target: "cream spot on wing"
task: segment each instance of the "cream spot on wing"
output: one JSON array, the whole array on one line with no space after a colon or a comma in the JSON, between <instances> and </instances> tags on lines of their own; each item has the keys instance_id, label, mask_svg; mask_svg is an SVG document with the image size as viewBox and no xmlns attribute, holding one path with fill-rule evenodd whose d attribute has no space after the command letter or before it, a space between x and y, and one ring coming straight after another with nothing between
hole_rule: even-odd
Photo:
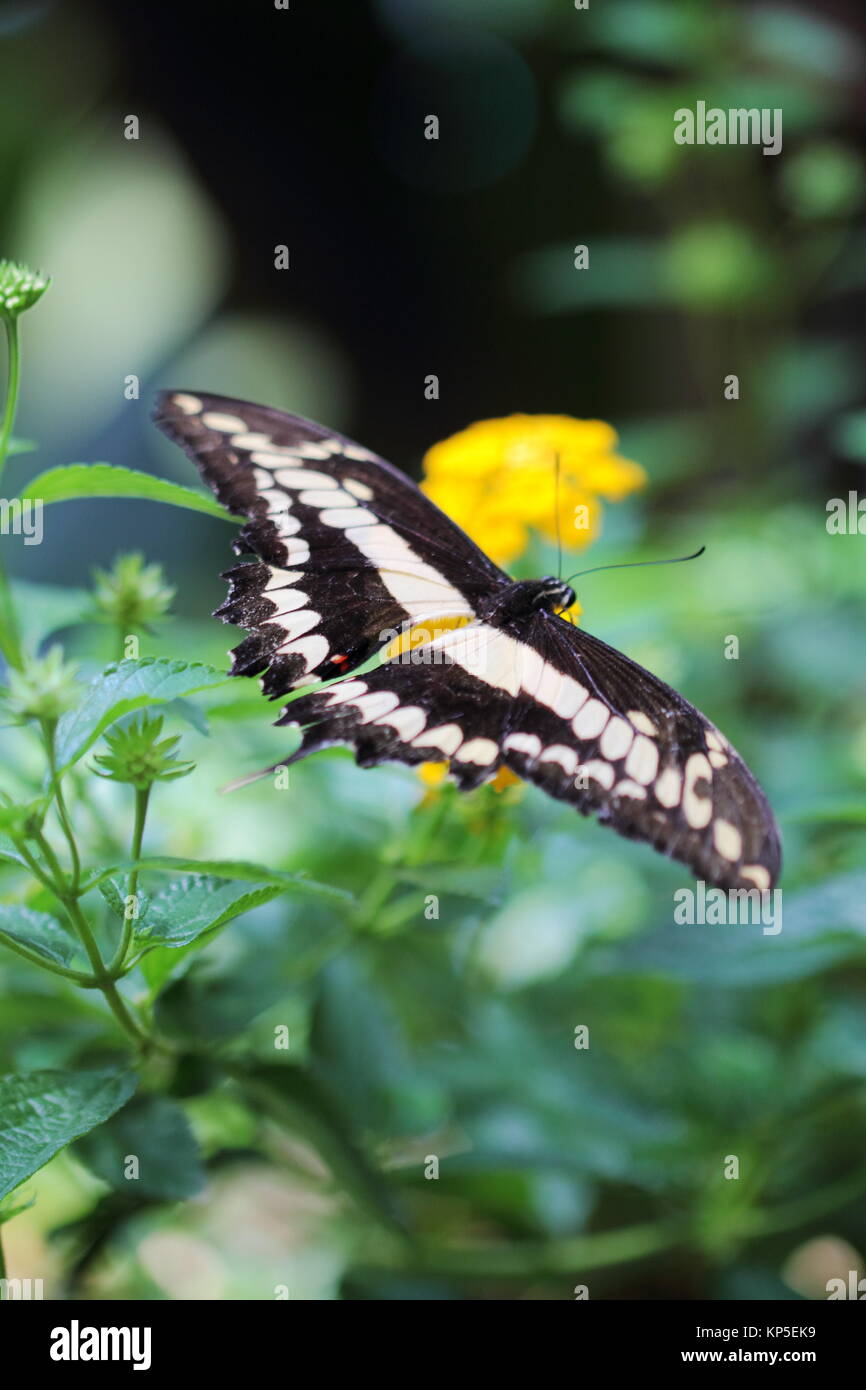
<instances>
[{"instance_id":1,"label":"cream spot on wing","mask_svg":"<svg viewBox=\"0 0 866 1390\"><path fill-rule=\"evenodd\" d=\"M377 462L379 461L376 455L360 446L353 444L347 444L345 445L340 445L340 449L345 457L361 461L370 461Z\"/></svg>"},{"instance_id":2,"label":"cream spot on wing","mask_svg":"<svg viewBox=\"0 0 866 1390\"><path fill-rule=\"evenodd\" d=\"M286 543L287 561L290 564L295 564L304 565L309 560L310 554L309 544L304 540L288 538Z\"/></svg>"},{"instance_id":3,"label":"cream spot on wing","mask_svg":"<svg viewBox=\"0 0 866 1390\"><path fill-rule=\"evenodd\" d=\"M709 760L713 768L722 768L727 766L729 760L725 753L719 752L713 750L708 753Z\"/></svg>"},{"instance_id":4,"label":"cream spot on wing","mask_svg":"<svg viewBox=\"0 0 866 1390\"><path fill-rule=\"evenodd\" d=\"M655 784L654 791L656 797L663 807L670 809L679 804L681 795L682 779L680 772L676 768L668 766L661 774Z\"/></svg>"},{"instance_id":5,"label":"cream spot on wing","mask_svg":"<svg viewBox=\"0 0 866 1390\"><path fill-rule=\"evenodd\" d=\"M617 796L625 796L631 799L646 799L646 788L635 782L629 779L625 779L614 787L613 794Z\"/></svg>"},{"instance_id":6,"label":"cream spot on wing","mask_svg":"<svg viewBox=\"0 0 866 1390\"><path fill-rule=\"evenodd\" d=\"M263 590L267 592L277 589L285 588L304 576L301 571L292 571L276 567L270 567L268 579Z\"/></svg>"},{"instance_id":7,"label":"cream spot on wing","mask_svg":"<svg viewBox=\"0 0 866 1390\"><path fill-rule=\"evenodd\" d=\"M537 758L541 750L541 741L538 736L530 733L516 732L508 735L504 742L504 748L524 753L531 758Z\"/></svg>"},{"instance_id":8,"label":"cream spot on wing","mask_svg":"<svg viewBox=\"0 0 866 1390\"><path fill-rule=\"evenodd\" d=\"M280 623L285 635L285 639L278 650L284 650L290 641L302 636L317 626L320 620L320 614L308 608L299 610L292 614L287 615Z\"/></svg>"},{"instance_id":9,"label":"cream spot on wing","mask_svg":"<svg viewBox=\"0 0 866 1390\"><path fill-rule=\"evenodd\" d=\"M444 632L429 644L430 651L445 653L455 663L485 684L504 690L516 697L520 687L520 645L500 630L483 624L472 625Z\"/></svg>"},{"instance_id":10,"label":"cream spot on wing","mask_svg":"<svg viewBox=\"0 0 866 1390\"><path fill-rule=\"evenodd\" d=\"M230 442L234 447L247 450L268 449L272 442L271 438L268 434L243 431L232 436Z\"/></svg>"},{"instance_id":11,"label":"cream spot on wing","mask_svg":"<svg viewBox=\"0 0 866 1390\"><path fill-rule=\"evenodd\" d=\"M645 735L639 734L635 739L626 759L625 764L625 770L629 777L646 786L653 781L656 776L659 762L658 751L654 743Z\"/></svg>"},{"instance_id":12,"label":"cream spot on wing","mask_svg":"<svg viewBox=\"0 0 866 1390\"><path fill-rule=\"evenodd\" d=\"M740 858L742 851L742 837L738 827L723 819L717 819L713 826L713 840L716 849L721 856L731 862L735 862Z\"/></svg>"},{"instance_id":13,"label":"cream spot on wing","mask_svg":"<svg viewBox=\"0 0 866 1390\"><path fill-rule=\"evenodd\" d=\"M554 744L544 748L539 757L539 762L557 762L566 774L571 775L575 772L578 763L577 752L566 745Z\"/></svg>"},{"instance_id":14,"label":"cream spot on wing","mask_svg":"<svg viewBox=\"0 0 866 1390\"><path fill-rule=\"evenodd\" d=\"M359 697L353 702L361 714L361 723L367 723L396 709L399 704L399 697L391 691L384 690L380 691L374 691Z\"/></svg>"},{"instance_id":15,"label":"cream spot on wing","mask_svg":"<svg viewBox=\"0 0 866 1390\"><path fill-rule=\"evenodd\" d=\"M637 710L632 710L627 712L626 716L633 726L642 733L651 737L657 736L659 731L657 727L649 717L643 711Z\"/></svg>"},{"instance_id":16,"label":"cream spot on wing","mask_svg":"<svg viewBox=\"0 0 866 1390\"><path fill-rule=\"evenodd\" d=\"M276 480L280 485L290 489L315 488L330 491L336 491L338 487L337 481L328 475L319 471L301 468L281 468L276 471Z\"/></svg>"},{"instance_id":17,"label":"cream spot on wing","mask_svg":"<svg viewBox=\"0 0 866 1390\"><path fill-rule=\"evenodd\" d=\"M281 537L286 538L296 535L302 529L300 520L291 514L288 507L283 508L277 505L268 509L268 515L272 518Z\"/></svg>"},{"instance_id":18,"label":"cream spot on wing","mask_svg":"<svg viewBox=\"0 0 866 1390\"><path fill-rule=\"evenodd\" d=\"M174 405L186 415L198 414L202 409L203 402L199 398L187 393L180 393L175 395L171 398Z\"/></svg>"},{"instance_id":19,"label":"cream spot on wing","mask_svg":"<svg viewBox=\"0 0 866 1390\"><path fill-rule=\"evenodd\" d=\"M274 597L271 601L276 605L275 612L267 618L268 622L304 607L308 601L308 595L299 589L286 588L278 591L279 597Z\"/></svg>"},{"instance_id":20,"label":"cream spot on wing","mask_svg":"<svg viewBox=\"0 0 866 1390\"><path fill-rule=\"evenodd\" d=\"M329 652L329 644L326 638L320 634L315 634L302 637L286 646L286 652L299 654L305 661L307 670L311 670L325 660Z\"/></svg>"},{"instance_id":21,"label":"cream spot on wing","mask_svg":"<svg viewBox=\"0 0 866 1390\"><path fill-rule=\"evenodd\" d=\"M633 737L632 727L621 717L617 716L612 718L605 728L600 741L600 753L609 760L617 760L622 758L631 745Z\"/></svg>"},{"instance_id":22,"label":"cream spot on wing","mask_svg":"<svg viewBox=\"0 0 866 1390\"><path fill-rule=\"evenodd\" d=\"M458 725L451 723L428 730L420 736L413 738L412 743L413 747L434 747L448 755L453 754L463 741L462 732Z\"/></svg>"},{"instance_id":23,"label":"cream spot on wing","mask_svg":"<svg viewBox=\"0 0 866 1390\"><path fill-rule=\"evenodd\" d=\"M354 528L362 529L377 524L378 518L372 513L354 504L340 508L327 508L320 512L320 520L323 524L345 530L353 529L353 543L358 544L354 539Z\"/></svg>"},{"instance_id":24,"label":"cream spot on wing","mask_svg":"<svg viewBox=\"0 0 866 1390\"><path fill-rule=\"evenodd\" d=\"M586 774L608 790L612 787L615 779L614 770L609 763L596 759L580 765L578 771Z\"/></svg>"},{"instance_id":25,"label":"cream spot on wing","mask_svg":"<svg viewBox=\"0 0 866 1390\"><path fill-rule=\"evenodd\" d=\"M328 445L309 441L301 441L295 446L299 454L306 459L323 459L330 458L332 454L332 450Z\"/></svg>"},{"instance_id":26,"label":"cream spot on wing","mask_svg":"<svg viewBox=\"0 0 866 1390\"><path fill-rule=\"evenodd\" d=\"M253 471L257 488L262 492L273 490L275 486L275 481L274 474L269 470L256 466Z\"/></svg>"},{"instance_id":27,"label":"cream spot on wing","mask_svg":"<svg viewBox=\"0 0 866 1390\"><path fill-rule=\"evenodd\" d=\"M701 829L708 825L712 815L712 800L708 794L698 794L695 790L696 783L701 779L711 783L712 777L712 767L703 753L695 753L689 757L685 767L683 801L683 810L687 821L694 829Z\"/></svg>"},{"instance_id":28,"label":"cream spot on wing","mask_svg":"<svg viewBox=\"0 0 866 1390\"><path fill-rule=\"evenodd\" d=\"M724 744L719 734L715 729L710 728L705 730L705 740L709 748L717 752L724 752Z\"/></svg>"},{"instance_id":29,"label":"cream spot on wing","mask_svg":"<svg viewBox=\"0 0 866 1390\"><path fill-rule=\"evenodd\" d=\"M280 446L273 444L269 444L266 450L257 450L250 454L250 461L254 464L273 470L284 469L295 466L300 466L300 457L292 446Z\"/></svg>"},{"instance_id":30,"label":"cream spot on wing","mask_svg":"<svg viewBox=\"0 0 866 1390\"><path fill-rule=\"evenodd\" d=\"M338 686L329 694L326 704L331 707L342 703L354 701L356 697L364 694L368 690L365 682L356 680L347 682Z\"/></svg>"},{"instance_id":31,"label":"cream spot on wing","mask_svg":"<svg viewBox=\"0 0 866 1390\"><path fill-rule=\"evenodd\" d=\"M555 714L566 720L571 720L588 698L588 691L578 682L565 674L561 674L559 688L550 706Z\"/></svg>"},{"instance_id":32,"label":"cream spot on wing","mask_svg":"<svg viewBox=\"0 0 866 1390\"><path fill-rule=\"evenodd\" d=\"M456 761L471 762L481 765L488 765L496 758L499 752L498 744L490 738L477 737L467 741L456 753Z\"/></svg>"},{"instance_id":33,"label":"cream spot on wing","mask_svg":"<svg viewBox=\"0 0 866 1390\"><path fill-rule=\"evenodd\" d=\"M419 706L404 706L379 717L373 722L393 727L403 742L409 742L424 729L426 722L425 712Z\"/></svg>"},{"instance_id":34,"label":"cream spot on wing","mask_svg":"<svg viewBox=\"0 0 866 1390\"><path fill-rule=\"evenodd\" d=\"M740 870L740 876L754 883L761 891L765 891L769 889L771 881L771 877L769 872L763 865L757 864L744 866Z\"/></svg>"},{"instance_id":35,"label":"cream spot on wing","mask_svg":"<svg viewBox=\"0 0 866 1390\"><path fill-rule=\"evenodd\" d=\"M437 605L440 613L456 616L474 616L473 611L461 593L450 585L434 567L425 563L401 536L384 524L360 524L369 513L357 507L350 523L346 522L345 536L379 572L379 579L410 617L429 617L430 605Z\"/></svg>"},{"instance_id":36,"label":"cream spot on wing","mask_svg":"<svg viewBox=\"0 0 866 1390\"><path fill-rule=\"evenodd\" d=\"M209 429L226 433L233 433L245 431L247 423L239 417L210 410L202 415L202 421Z\"/></svg>"},{"instance_id":37,"label":"cream spot on wing","mask_svg":"<svg viewBox=\"0 0 866 1390\"><path fill-rule=\"evenodd\" d=\"M340 488L336 492L322 489L308 489L298 493L298 499L301 503L318 509L332 507L336 504L346 510L361 510L354 499Z\"/></svg>"},{"instance_id":38,"label":"cream spot on wing","mask_svg":"<svg viewBox=\"0 0 866 1390\"><path fill-rule=\"evenodd\" d=\"M342 481L342 487L357 498L366 501L372 500L374 496L374 490L365 483L355 478L347 478Z\"/></svg>"},{"instance_id":39,"label":"cream spot on wing","mask_svg":"<svg viewBox=\"0 0 866 1390\"><path fill-rule=\"evenodd\" d=\"M577 714L572 723L572 727L575 734L581 741L597 737L605 726L609 717L609 710L604 704L595 699L590 699Z\"/></svg>"}]
</instances>

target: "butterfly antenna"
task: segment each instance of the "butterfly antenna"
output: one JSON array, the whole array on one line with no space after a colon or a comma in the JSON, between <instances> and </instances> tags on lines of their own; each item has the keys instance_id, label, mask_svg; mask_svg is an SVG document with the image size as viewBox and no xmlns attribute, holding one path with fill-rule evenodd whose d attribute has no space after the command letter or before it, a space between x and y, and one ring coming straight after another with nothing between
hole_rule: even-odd
<instances>
[{"instance_id":1,"label":"butterfly antenna","mask_svg":"<svg viewBox=\"0 0 866 1390\"><path fill-rule=\"evenodd\" d=\"M557 576L561 581L562 559L562 546L561 521L559 501L560 495L560 477L561 473L560 462L560 454L557 450L554 456L555 460L555 519L557 546Z\"/></svg>"},{"instance_id":2,"label":"butterfly antenna","mask_svg":"<svg viewBox=\"0 0 866 1390\"><path fill-rule=\"evenodd\" d=\"M707 548L703 545L699 550L688 556L653 561L627 562L595 567L572 575L565 582L570 584L573 580L598 571L632 567L638 567L676 563L680 563L695 559L702 555Z\"/></svg>"}]
</instances>

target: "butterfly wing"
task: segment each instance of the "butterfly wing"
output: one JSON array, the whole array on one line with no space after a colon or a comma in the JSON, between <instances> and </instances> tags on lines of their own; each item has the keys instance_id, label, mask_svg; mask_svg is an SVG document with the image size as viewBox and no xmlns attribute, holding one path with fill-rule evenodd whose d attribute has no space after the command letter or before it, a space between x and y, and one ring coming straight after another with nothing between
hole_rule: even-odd
<instances>
[{"instance_id":1,"label":"butterfly wing","mask_svg":"<svg viewBox=\"0 0 866 1390\"><path fill-rule=\"evenodd\" d=\"M288 706L280 723L301 725L304 735L295 759L335 742L350 744L364 767L384 761L449 761L451 774L465 790L490 779L503 763L553 796L688 865L696 876L719 886L767 890L777 881L781 858L778 831L764 793L740 757L709 721L671 688L596 638L543 611L526 622L502 625L477 622L438 637L430 645L386 662L361 678L305 696Z\"/></svg>"},{"instance_id":2,"label":"butterfly wing","mask_svg":"<svg viewBox=\"0 0 866 1390\"><path fill-rule=\"evenodd\" d=\"M207 393L163 392L154 415L157 425L193 459L203 478L230 512L247 519L234 546L239 554L250 553L257 559L227 571L231 592L217 614L250 632L234 652L233 674L265 674L262 687L270 694L350 671L407 624L445 616L471 618L477 600L508 579L405 475L366 449L322 426L271 408Z\"/></svg>"}]
</instances>

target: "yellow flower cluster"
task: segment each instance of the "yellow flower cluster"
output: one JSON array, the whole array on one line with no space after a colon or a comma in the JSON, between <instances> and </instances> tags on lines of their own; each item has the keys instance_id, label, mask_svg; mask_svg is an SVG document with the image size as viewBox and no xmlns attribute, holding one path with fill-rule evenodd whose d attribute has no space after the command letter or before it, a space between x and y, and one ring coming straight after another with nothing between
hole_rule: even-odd
<instances>
[{"instance_id":1,"label":"yellow flower cluster","mask_svg":"<svg viewBox=\"0 0 866 1390\"><path fill-rule=\"evenodd\" d=\"M496 562L504 567L525 552L533 529L555 543L559 537L565 550L586 547L599 532L602 499L615 503L646 483L646 475L641 466L617 454L617 433L603 421L584 421L565 416L517 414L509 417L478 422L432 447L425 456L423 491ZM418 772L432 797L447 774L447 763L425 763ZM506 767L501 768L492 784L498 792L520 780ZM393 654L418 644L418 633L397 638ZM574 620L581 612L578 602L561 616ZM437 621L436 627L461 625L466 619L454 619L449 622Z\"/></svg>"},{"instance_id":2,"label":"yellow flower cluster","mask_svg":"<svg viewBox=\"0 0 866 1390\"><path fill-rule=\"evenodd\" d=\"M425 456L423 491L500 565L506 565L525 552L532 528L554 542L559 531L564 549L585 548L599 531L602 499L616 503L646 482L644 469L616 453L617 435L611 426L599 420L580 420L565 416L517 414L506 418L481 421L433 446Z\"/></svg>"}]
</instances>

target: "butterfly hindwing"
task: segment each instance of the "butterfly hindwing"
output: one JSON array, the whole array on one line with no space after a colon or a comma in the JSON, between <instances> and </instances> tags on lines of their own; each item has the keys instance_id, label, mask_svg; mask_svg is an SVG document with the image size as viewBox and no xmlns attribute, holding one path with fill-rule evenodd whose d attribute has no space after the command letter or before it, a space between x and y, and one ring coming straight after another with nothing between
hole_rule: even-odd
<instances>
[{"instance_id":1,"label":"butterfly hindwing","mask_svg":"<svg viewBox=\"0 0 866 1390\"><path fill-rule=\"evenodd\" d=\"M408 623L441 615L472 617L475 595L484 594L508 579L405 475L354 442L309 421L251 403L205 394L166 392L160 396L155 418L160 428L192 457L204 479L227 509L247 519L234 546L239 553L252 553L257 562L238 565L227 573L231 592L219 615L251 632L235 651L234 674L266 673L265 690L275 694L312 677L327 678L351 670Z\"/></svg>"},{"instance_id":2,"label":"butterfly hindwing","mask_svg":"<svg viewBox=\"0 0 866 1390\"><path fill-rule=\"evenodd\" d=\"M470 789L492 778L503 763L550 794L687 864L697 876L724 886L766 889L777 879L780 854L772 813L758 784L723 736L677 693L613 649L546 612L522 626L476 623L445 633L417 651L403 653L361 677L292 701L280 723L305 725L297 759L333 742L353 745L359 762L367 767L383 761L446 761L462 789Z\"/></svg>"}]
</instances>

